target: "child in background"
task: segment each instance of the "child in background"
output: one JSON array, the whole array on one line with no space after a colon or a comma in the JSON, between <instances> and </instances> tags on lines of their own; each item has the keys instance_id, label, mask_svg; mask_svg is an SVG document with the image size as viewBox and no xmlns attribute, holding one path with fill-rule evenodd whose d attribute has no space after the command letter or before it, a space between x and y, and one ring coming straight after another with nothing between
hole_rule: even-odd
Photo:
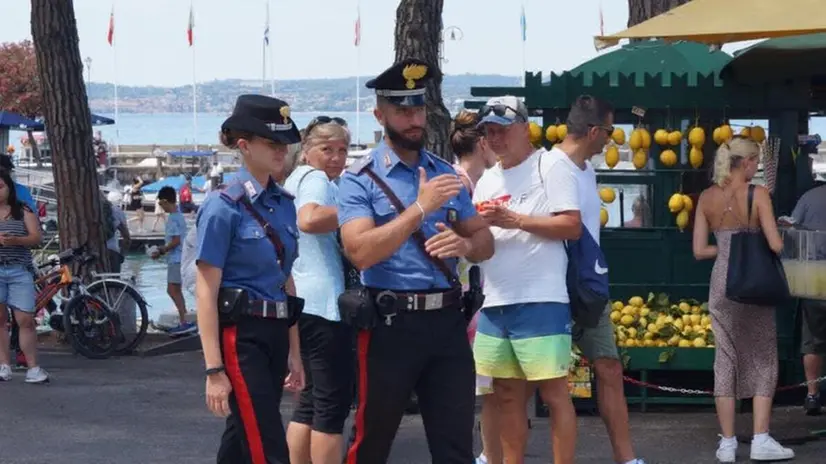
<instances>
[{"instance_id":1,"label":"child in background","mask_svg":"<svg viewBox=\"0 0 826 464\"><path fill-rule=\"evenodd\" d=\"M184 216L178 209L175 189L169 186L162 187L157 195L159 205L168 215L165 227L165 244L152 253L152 258L157 260L160 256L167 255L167 290L168 294L175 304L179 314L180 320L179 325L169 330L168 333L173 336L179 336L197 331L196 326L186 320L186 309L182 289L181 260L182 244L187 232L187 226Z\"/></svg>"}]
</instances>

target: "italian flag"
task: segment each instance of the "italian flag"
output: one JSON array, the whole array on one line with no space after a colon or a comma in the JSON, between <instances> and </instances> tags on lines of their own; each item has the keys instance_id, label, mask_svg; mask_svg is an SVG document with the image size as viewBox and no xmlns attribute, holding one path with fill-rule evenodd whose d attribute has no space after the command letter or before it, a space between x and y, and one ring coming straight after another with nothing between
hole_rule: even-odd
<instances>
[{"instance_id":1,"label":"italian flag","mask_svg":"<svg viewBox=\"0 0 826 464\"><path fill-rule=\"evenodd\" d=\"M194 20L194 14L192 4L190 7L188 27L187 30L187 37L189 45L190 46L194 45L193 44L193 40Z\"/></svg>"}]
</instances>

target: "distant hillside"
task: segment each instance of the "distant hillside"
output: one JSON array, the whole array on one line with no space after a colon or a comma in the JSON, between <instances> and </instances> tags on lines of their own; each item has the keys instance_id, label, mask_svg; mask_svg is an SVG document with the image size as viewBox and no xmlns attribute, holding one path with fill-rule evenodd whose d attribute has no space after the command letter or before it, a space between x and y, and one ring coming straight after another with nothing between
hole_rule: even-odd
<instances>
[{"instance_id":1,"label":"distant hillside","mask_svg":"<svg viewBox=\"0 0 826 464\"><path fill-rule=\"evenodd\" d=\"M292 80L276 81L276 95L290 103L294 111L351 111L355 108L356 94L356 77L350 78ZM142 87L118 86L119 111L137 113L190 112L192 107L192 86L170 87ZM269 94L269 83L262 87L260 80L244 80L237 79L206 82L198 85L198 110L204 112L227 113L231 111L235 100L239 94L252 92ZM445 76L442 87L445 105L452 111L461 106L461 101L470 97L470 87L475 86L519 86L520 78L514 76L465 74L467 75ZM110 113L114 111L113 96L113 83L93 83L89 85L87 90L92 111ZM363 87L360 97L362 108L371 108L375 101L374 94ZM362 85L368 78L364 77Z\"/></svg>"}]
</instances>

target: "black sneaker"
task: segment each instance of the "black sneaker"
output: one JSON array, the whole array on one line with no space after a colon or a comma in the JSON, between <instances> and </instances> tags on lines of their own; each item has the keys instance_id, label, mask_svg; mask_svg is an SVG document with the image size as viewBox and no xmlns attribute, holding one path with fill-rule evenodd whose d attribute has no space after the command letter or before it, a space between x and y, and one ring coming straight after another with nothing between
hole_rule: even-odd
<instances>
[{"instance_id":1,"label":"black sneaker","mask_svg":"<svg viewBox=\"0 0 826 464\"><path fill-rule=\"evenodd\" d=\"M819 395L807 395L804 404L804 410L806 411L806 415L811 416L816 416L821 414L821 404Z\"/></svg>"}]
</instances>

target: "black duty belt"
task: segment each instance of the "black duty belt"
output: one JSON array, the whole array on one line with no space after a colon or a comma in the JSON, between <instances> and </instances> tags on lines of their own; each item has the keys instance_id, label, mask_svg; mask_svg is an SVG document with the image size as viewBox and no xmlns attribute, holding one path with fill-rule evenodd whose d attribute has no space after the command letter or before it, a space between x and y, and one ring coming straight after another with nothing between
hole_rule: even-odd
<instances>
[{"instance_id":1,"label":"black duty belt","mask_svg":"<svg viewBox=\"0 0 826 464\"><path fill-rule=\"evenodd\" d=\"M254 300L241 310L241 315L273 319L289 319L289 313L287 301L272 301Z\"/></svg>"},{"instance_id":2,"label":"black duty belt","mask_svg":"<svg viewBox=\"0 0 826 464\"><path fill-rule=\"evenodd\" d=\"M426 293L404 292L388 290L371 290L371 293L377 305L381 309L394 309L397 311L428 311L449 308L460 308L462 301L462 292L461 287L440 292L432 293Z\"/></svg>"}]
</instances>

